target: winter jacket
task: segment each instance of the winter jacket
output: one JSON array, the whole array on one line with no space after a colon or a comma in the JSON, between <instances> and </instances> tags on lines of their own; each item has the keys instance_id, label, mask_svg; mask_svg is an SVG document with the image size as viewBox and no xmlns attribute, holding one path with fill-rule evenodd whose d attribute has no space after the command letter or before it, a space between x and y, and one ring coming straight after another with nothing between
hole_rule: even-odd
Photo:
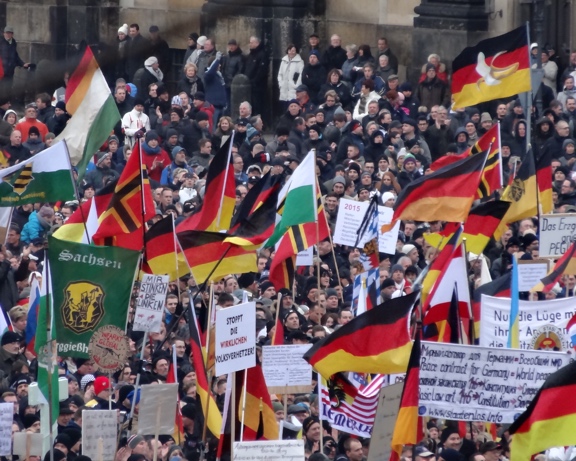
<instances>
[{"instance_id":1,"label":"winter jacket","mask_svg":"<svg viewBox=\"0 0 576 461\"><path fill-rule=\"evenodd\" d=\"M205 73L209 65L210 58L215 58L217 53L215 47L212 51L208 52L203 50L199 55L197 63L198 70L196 74L204 80Z\"/></svg>"},{"instance_id":2,"label":"winter jacket","mask_svg":"<svg viewBox=\"0 0 576 461\"><path fill-rule=\"evenodd\" d=\"M322 86L318 94L318 100L324 102L325 100L325 94L330 90L336 91L342 107L347 107L352 100L350 88L346 83L342 82L338 82L337 84L325 83ZM329 119L328 122L333 119Z\"/></svg>"},{"instance_id":3,"label":"winter jacket","mask_svg":"<svg viewBox=\"0 0 576 461\"><path fill-rule=\"evenodd\" d=\"M128 77L128 81L133 81L134 75L139 68L143 66L144 62L149 56L150 42L140 34L135 37L129 38L124 48L126 55L126 73Z\"/></svg>"},{"instance_id":4,"label":"winter jacket","mask_svg":"<svg viewBox=\"0 0 576 461\"><path fill-rule=\"evenodd\" d=\"M185 76L181 79L179 81L177 85L177 91L178 93L182 92L186 92L189 96L193 97L194 93L199 92L204 92L204 84L201 78L196 75L194 78L190 79Z\"/></svg>"},{"instance_id":5,"label":"winter jacket","mask_svg":"<svg viewBox=\"0 0 576 461\"><path fill-rule=\"evenodd\" d=\"M292 60L290 60L287 54L282 59L277 78L280 91L279 101L288 101L296 97L295 89L302 83L302 76L304 68L304 63L299 54L296 54Z\"/></svg>"},{"instance_id":6,"label":"winter jacket","mask_svg":"<svg viewBox=\"0 0 576 461\"><path fill-rule=\"evenodd\" d=\"M131 147L134 145L135 141L134 134L139 130L144 127L147 132L151 129L149 117L145 114L143 112L139 112L134 109L124 115L122 119L122 127L124 131L125 137L125 143Z\"/></svg>"},{"instance_id":7,"label":"winter jacket","mask_svg":"<svg viewBox=\"0 0 576 461\"><path fill-rule=\"evenodd\" d=\"M322 85L323 85L326 80L327 73L325 68L320 64L313 65L309 64L304 66L302 79L302 83L308 87L310 99L315 103L319 103L323 102L323 99L318 102L318 94Z\"/></svg>"},{"instance_id":8,"label":"winter jacket","mask_svg":"<svg viewBox=\"0 0 576 461\"><path fill-rule=\"evenodd\" d=\"M48 223L44 220L44 225L39 217L37 212L33 212L30 216L28 222L24 226L21 233L21 241L27 244L31 243L35 239L40 238L48 231L49 227Z\"/></svg>"},{"instance_id":9,"label":"winter jacket","mask_svg":"<svg viewBox=\"0 0 576 461\"><path fill-rule=\"evenodd\" d=\"M229 88L231 84L234 77L239 74L243 74L245 64L244 60L244 56L241 49L237 47L237 50L233 52L229 51L227 55L223 56L221 63L221 71L223 75L226 87Z\"/></svg>"},{"instance_id":10,"label":"winter jacket","mask_svg":"<svg viewBox=\"0 0 576 461\"><path fill-rule=\"evenodd\" d=\"M430 110L434 105L441 105L445 107L450 107L450 93L446 83L441 80L437 77L430 80L427 79L419 83L415 95L420 101L422 105L426 107Z\"/></svg>"},{"instance_id":11,"label":"winter jacket","mask_svg":"<svg viewBox=\"0 0 576 461\"><path fill-rule=\"evenodd\" d=\"M364 117L368 114L368 106L370 102L375 101L380 101L380 96L376 91L371 91L365 98L365 102L362 96L360 96L354 108L353 114L353 118L361 122Z\"/></svg>"},{"instance_id":12,"label":"winter jacket","mask_svg":"<svg viewBox=\"0 0 576 461\"><path fill-rule=\"evenodd\" d=\"M220 63L220 58L216 58L206 71L204 77L205 95L207 100L216 108L221 109L227 107L227 97L224 78L220 70L218 70Z\"/></svg>"},{"instance_id":13,"label":"winter jacket","mask_svg":"<svg viewBox=\"0 0 576 461\"><path fill-rule=\"evenodd\" d=\"M341 69L343 64L347 59L346 51L340 46L335 47L331 46L326 49L326 50L322 56L321 63L327 71L334 69Z\"/></svg>"},{"instance_id":14,"label":"winter jacket","mask_svg":"<svg viewBox=\"0 0 576 461\"><path fill-rule=\"evenodd\" d=\"M13 77L14 73L16 67L24 66L24 61L20 57L17 50L17 42L13 39L9 43L3 36L0 40L0 55L4 72L4 78L9 78Z\"/></svg>"},{"instance_id":15,"label":"winter jacket","mask_svg":"<svg viewBox=\"0 0 576 461\"><path fill-rule=\"evenodd\" d=\"M246 59L244 74L248 77L252 84L253 88L264 88L266 87L268 72L269 60L263 43L260 43L255 49L251 49Z\"/></svg>"}]
</instances>

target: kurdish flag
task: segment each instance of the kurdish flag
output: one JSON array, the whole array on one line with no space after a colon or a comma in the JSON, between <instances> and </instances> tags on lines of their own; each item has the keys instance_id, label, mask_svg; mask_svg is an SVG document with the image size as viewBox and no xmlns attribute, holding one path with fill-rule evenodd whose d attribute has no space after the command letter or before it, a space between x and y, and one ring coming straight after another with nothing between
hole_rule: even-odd
<instances>
[{"instance_id":1,"label":"kurdish flag","mask_svg":"<svg viewBox=\"0 0 576 461\"><path fill-rule=\"evenodd\" d=\"M57 137L55 141L66 140L70 151L70 158L72 162L78 169L78 179L81 180L86 171L86 167L90 159L106 141L116 124L121 118L110 90L94 56L91 50L88 46L78 66L70 78L66 90L66 101L67 111L73 115L63 132Z\"/></svg>"},{"instance_id":2,"label":"kurdish flag","mask_svg":"<svg viewBox=\"0 0 576 461\"><path fill-rule=\"evenodd\" d=\"M406 371L409 361L412 344L408 329L410 313L420 292L416 291L408 295L390 300L360 315L334 332L329 336L313 345L303 356L326 380L338 372L349 371L360 373L379 373L383 374L402 373Z\"/></svg>"},{"instance_id":3,"label":"kurdish flag","mask_svg":"<svg viewBox=\"0 0 576 461\"><path fill-rule=\"evenodd\" d=\"M531 91L528 26L522 26L503 35L481 41L475 46L465 48L455 59L452 64L453 73L451 90L454 100L454 109L474 105L483 102L512 96L519 93Z\"/></svg>"},{"instance_id":4,"label":"kurdish flag","mask_svg":"<svg viewBox=\"0 0 576 461\"><path fill-rule=\"evenodd\" d=\"M512 436L510 461L522 461L529 460L533 455L552 447L576 445L576 400L574 396L576 392L576 362L572 362L549 376L544 383L524 413L520 415L510 427L509 431Z\"/></svg>"},{"instance_id":5,"label":"kurdish flag","mask_svg":"<svg viewBox=\"0 0 576 461\"><path fill-rule=\"evenodd\" d=\"M62 200L74 200L74 189L71 172L71 168L67 146L65 142L60 142L35 155L26 161L0 171L0 207L16 207L23 204L42 202L54 202Z\"/></svg>"}]
</instances>

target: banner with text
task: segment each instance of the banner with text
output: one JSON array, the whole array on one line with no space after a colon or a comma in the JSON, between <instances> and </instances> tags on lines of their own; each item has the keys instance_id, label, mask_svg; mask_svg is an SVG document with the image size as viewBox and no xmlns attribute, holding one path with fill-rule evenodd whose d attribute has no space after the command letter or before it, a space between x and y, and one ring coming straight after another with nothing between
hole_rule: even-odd
<instances>
[{"instance_id":1,"label":"banner with text","mask_svg":"<svg viewBox=\"0 0 576 461\"><path fill-rule=\"evenodd\" d=\"M249 302L224 309L220 309L216 313L215 350L215 362L216 372L217 376L249 368L254 367L256 363L256 315L254 302Z\"/></svg>"},{"instance_id":2,"label":"banner with text","mask_svg":"<svg viewBox=\"0 0 576 461\"><path fill-rule=\"evenodd\" d=\"M551 257L558 258L562 256L571 245L574 235L576 235L576 213L558 214L542 215L540 220L539 235L539 257Z\"/></svg>"},{"instance_id":3,"label":"banner with text","mask_svg":"<svg viewBox=\"0 0 576 461\"><path fill-rule=\"evenodd\" d=\"M530 349L556 351L570 350L571 346L570 336L566 333L566 325L576 310L574 298L563 298L554 300L532 301L519 301L519 337L520 349ZM499 298L482 295L481 302L480 345L486 347L506 347L509 327L510 298Z\"/></svg>"},{"instance_id":4,"label":"banner with text","mask_svg":"<svg viewBox=\"0 0 576 461\"><path fill-rule=\"evenodd\" d=\"M161 329L162 320L168 287L169 275L158 275L144 274L142 280L136 302L136 309L134 319L133 331L146 331L155 333L159 333Z\"/></svg>"},{"instance_id":5,"label":"banner with text","mask_svg":"<svg viewBox=\"0 0 576 461\"><path fill-rule=\"evenodd\" d=\"M419 412L420 416L466 421L479 421L499 423L511 423L525 410L548 376L569 363L570 358L566 353L509 349L501 349L430 342L423 342L420 365Z\"/></svg>"}]
</instances>

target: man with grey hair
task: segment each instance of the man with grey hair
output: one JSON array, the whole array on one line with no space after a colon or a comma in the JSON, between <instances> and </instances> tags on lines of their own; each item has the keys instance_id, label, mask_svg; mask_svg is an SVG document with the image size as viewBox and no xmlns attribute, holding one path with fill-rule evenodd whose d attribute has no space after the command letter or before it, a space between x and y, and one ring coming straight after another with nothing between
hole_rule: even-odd
<instances>
[{"instance_id":1,"label":"man with grey hair","mask_svg":"<svg viewBox=\"0 0 576 461\"><path fill-rule=\"evenodd\" d=\"M240 104L239 109L239 118L241 118L250 119L252 115L252 105L247 101L245 101Z\"/></svg>"},{"instance_id":2,"label":"man with grey hair","mask_svg":"<svg viewBox=\"0 0 576 461\"><path fill-rule=\"evenodd\" d=\"M269 59L263 43L262 43L258 37L252 36L249 42L249 53L246 58L245 69L245 75L250 79L252 90L252 100L253 112L257 114L262 114L266 108L268 72L269 72Z\"/></svg>"},{"instance_id":3,"label":"man with grey hair","mask_svg":"<svg viewBox=\"0 0 576 461\"><path fill-rule=\"evenodd\" d=\"M322 56L321 63L327 71L334 69L341 69L343 65L347 58L345 50L341 46L341 39L339 35L335 34L331 36L330 45L326 50Z\"/></svg>"}]
</instances>

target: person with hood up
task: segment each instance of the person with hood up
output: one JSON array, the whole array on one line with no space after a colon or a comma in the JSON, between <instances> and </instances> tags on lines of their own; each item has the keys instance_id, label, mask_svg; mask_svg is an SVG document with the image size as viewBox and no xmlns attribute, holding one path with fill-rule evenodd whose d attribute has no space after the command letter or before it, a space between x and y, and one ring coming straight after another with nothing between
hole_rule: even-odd
<instances>
[{"instance_id":1,"label":"person with hood up","mask_svg":"<svg viewBox=\"0 0 576 461\"><path fill-rule=\"evenodd\" d=\"M527 121L522 119L517 122L514 132L513 136L515 145L513 149L514 155L519 155L522 159L526 155L530 142L527 138Z\"/></svg>"},{"instance_id":2,"label":"person with hood up","mask_svg":"<svg viewBox=\"0 0 576 461\"><path fill-rule=\"evenodd\" d=\"M454 141L457 147L457 154L461 154L466 151L469 147L468 140L469 142L469 135L465 127L461 127L456 130L454 137Z\"/></svg>"},{"instance_id":3,"label":"person with hood up","mask_svg":"<svg viewBox=\"0 0 576 461\"><path fill-rule=\"evenodd\" d=\"M285 107L287 108L289 101L296 98L296 89L302 82L302 75L304 67L304 63L298 52L298 48L293 44L289 44L286 50L286 54L282 59L277 77L280 93L279 100L284 102Z\"/></svg>"},{"instance_id":4,"label":"person with hood up","mask_svg":"<svg viewBox=\"0 0 576 461\"><path fill-rule=\"evenodd\" d=\"M37 212L31 212L28 222L24 226L21 233L21 241L28 246L34 239L44 238L44 237L52 225L54 220L55 212L50 206L44 206Z\"/></svg>"},{"instance_id":5,"label":"person with hood up","mask_svg":"<svg viewBox=\"0 0 576 461\"><path fill-rule=\"evenodd\" d=\"M179 146L174 146L171 153L172 155L173 161L167 166L162 170L162 174L159 182L163 185L167 185L172 184L174 179L173 174L176 169L183 169L192 174L194 173L194 169L187 164L186 159L186 150Z\"/></svg>"},{"instance_id":6,"label":"person with hood up","mask_svg":"<svg viewBox=\"0 0 576 461\"><path fill-rule=\"evenodd\" d=\"M145 141L142 145L142 162L147 168L149 178L154 181L161 182L162 173L163 169L172 163L170 157L165 150L161 148L159 143L160 139L156 131L151 130L146 132L145 137Z\"/></svg>"},{"instance_id":7,"label":"person with hood up","mask_svg":"<svg viewBox=\"0 0 576 461\"><path fill-rule=\"evenodd\" d=\"M384 143L385 136L382 131L376 129L370 136L369 141L365 148L364 153L364 157L366 161L371 161L375 162L382 157L385 156L386 147Z\"/></svg>"},{"instance_id":8,"label":"person with hood up","mask_svg":"<svg viewBox=\"0 0 576 461\"><path fill-rule=\"evenodd\" d=\"M545 117L541 117L536 123L534 129L532 133L532 146L536 159L540 156L545 143L549 139L553 136L554 132L554 125L549 118Z\"/></svg>"},{"instance_id":9,"label":"person with hood up","mask_svg":"<svg viewBox=\"0 0 576 461\"><path fill-rule=\"evenodd\" d=\"M403 190L408 184L417 179L423 175L417 170L416 158L409 152L404 158L402 169L398 174L397 180Z\"/></svg>"}]
</instances>

